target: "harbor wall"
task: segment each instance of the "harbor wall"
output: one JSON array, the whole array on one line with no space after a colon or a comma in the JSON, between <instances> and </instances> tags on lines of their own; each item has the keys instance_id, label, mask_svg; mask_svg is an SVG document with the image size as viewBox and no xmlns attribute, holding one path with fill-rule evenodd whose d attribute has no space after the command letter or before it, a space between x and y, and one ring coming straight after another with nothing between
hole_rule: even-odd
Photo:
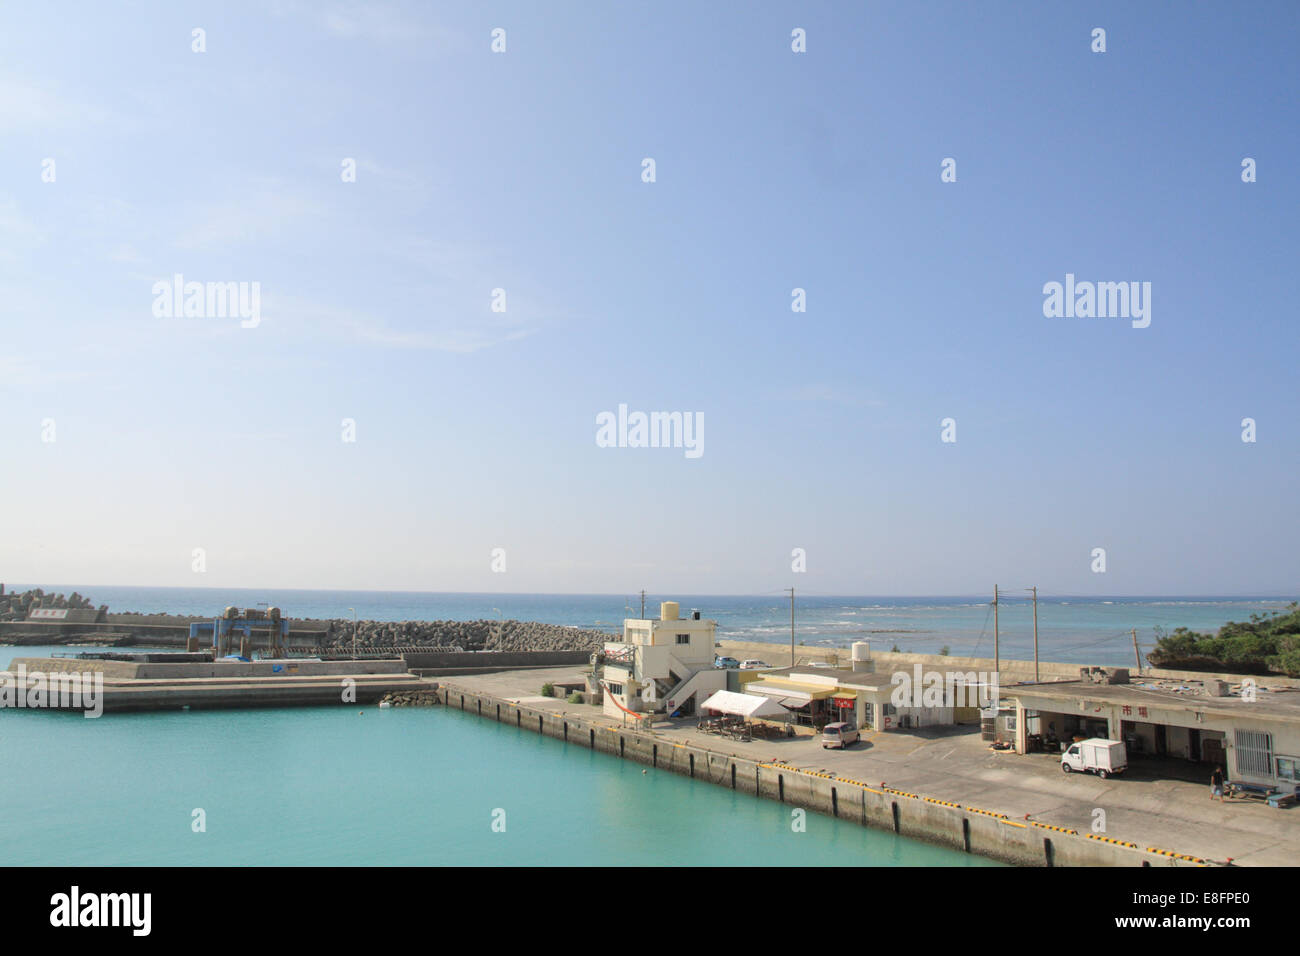
<instances>
[{"instance_id":1,"label":"harbor wall","mask_svg":"<svg viewBox=\"0 0 1300 956\"><path fill-rule=\"evenodd\" d=\"M1014 820L994 811L960 805L837 776L726 754L625 727L613 728L577 715L543 710L445 683L436 693L442 704L457 709L660 769L829 816L1016 865L1033 866L1171 866L1206 865L1204 860L1030 821Z\"/></svg>"},{"instance_id":2,"label":"harbor wall","mask_svg":"<svg viewBox=\"0 0 1300 956\"><path fill-rule=\"evenodd\" d=\"M533 667L550 667L588 664L590 657L590 651L508 651L456 652L452 651L408 652L402 655L410 670L437 670L443 672L459 670L464 673L519 669Z\"/></svg>"},{"instance_id":3,"label":"harbor wall","mask_svg":"<svg viewBox=\"0 0 1300 956\"><path fill-rule=\"evenodd\" d=\"M995 661L991 658L962 657L947 655L882 651L872 646L870 662L873 673L890 674L897 671L910 672L918 663L924 670L993 672ZM1133 664L1128 664L1129 669L1131 680L1156 679L1199 681L1219 678L1236 684L1248 676L1260 686L1281 686L1294 684L1296 680L1281 674L1247 675L1227 672L1193 671L1144 667L1140 673ZM722 640L720 652L739 658L754 657L763 659L776 668L789 666L789 646L771 643ZM820 661L847 669L851 667L850 649L797 645L796 656L800 661ZM1032 660L1002 658L997 662L1001 682L1004 687L1016 682L1033 682L1035 666ZM1039 681L1078 680L1081 668L1090 665L1078 662L1040 661L1038 667Z\"/></svg>"},{"instance_id":4,"label":"harbor wall","mask_svg":"<svg viewBox=\"0 0 1300 956\"><path fill-rule=\"evenodd\" d=\"M226 661L199 663L150 663L72 658L14 658L8 667L11 672L22 666L30 673L75 673L100 672L108 679L135 680L175 680L213 678L243 678L283 676L407 675L407 668L402 659L346 661L316 661L287 659L246 662Z\"/></svg>"}]
</instances>

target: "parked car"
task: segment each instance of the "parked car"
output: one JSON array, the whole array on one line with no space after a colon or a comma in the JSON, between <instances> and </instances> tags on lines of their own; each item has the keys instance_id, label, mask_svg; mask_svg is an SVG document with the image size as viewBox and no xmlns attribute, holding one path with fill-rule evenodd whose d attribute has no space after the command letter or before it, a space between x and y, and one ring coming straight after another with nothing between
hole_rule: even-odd
<instances>
[{"instance_id":1,"label":"parked car","mask_svg":"<svg viewBox=\"0 0 1300 956\"><path fill-rule=\"evenodd\" d=\"M1127 767L1127 758L1125 744L1121 741L1114 741L1101 738L1092 738L1071 744L1061 757L1061 767L1064 772L1069 773L1076 770L1094 772L1102 778L1123 772Z\"/></svg>"},{"instance_id":2,"label":"parked car","mask_svg":"<svg viewBox=\"0 0 1300 956\"><path fill-rule=\"evenodd\" d=\"M736 669L740 667L740 662L732 657L724 657L720 656L715 658L713 666L720 669Z\"/></svg>"},{"instance_id":3,"label":"parked car","mask_svg":"<svg viewBox=\"0 0 1300 956\"><path fill-rule=\"evenodd\" d=\"M754 659L748 659L741 662L739 667L742 669L765 669L771 667L766 662Z\"/></svg>"},{"instance_id":4,"label":"parked car","mask_svg":"<svg viewBox=\"0 0 1300 956\"><path fill-rule=\"evenodd\" d=\"M860 733L856 727L846 722L833 722L824 726L822 736L823 749L835 747L843 749L860 740Z\"/></svg>"}]
</instances>

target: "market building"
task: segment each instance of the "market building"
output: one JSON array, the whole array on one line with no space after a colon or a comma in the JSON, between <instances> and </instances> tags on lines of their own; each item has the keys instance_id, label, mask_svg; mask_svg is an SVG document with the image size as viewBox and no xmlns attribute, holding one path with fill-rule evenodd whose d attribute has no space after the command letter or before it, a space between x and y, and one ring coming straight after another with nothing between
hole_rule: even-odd
<instances>
[{"instance_id":1,"label":"market building","mask_svg":"<svg viewBox=\"0 0 1300 956\"><path fill-rule=\"evenodd\" d=\"M1300 688L1284 686L1265 687L1248 678L1234 685L1219 679L1185 680L1142 678L1131 684L1123 669L1085 669L1080 680L1014 685L1002 688L1002 695L1016 705L1015 744L1018 753L1054 752L1075 739L1098 737L1125 741L1130 759L1161 758L1205 765L1207 779L1213 766L1223 766L1230 780L1291 793L1300 783Z\"/></svg>"},{"instance_id":2,"label":"market building","mask_svg":"<svg viewBox=\"0 0 1300 956\"><path fill-rule=\"evenodd\" d=\"M980 722L979 706L954 706L955 701L948 695L938 701L910 698L906 704L897 703L901 681L894 673L823 667L801 667L738 672L739 688L743 693L770 696L791 711L797 723L819 728L830 722L845 721L862 730L883 731Z\"/></svg>"}]
</instances>

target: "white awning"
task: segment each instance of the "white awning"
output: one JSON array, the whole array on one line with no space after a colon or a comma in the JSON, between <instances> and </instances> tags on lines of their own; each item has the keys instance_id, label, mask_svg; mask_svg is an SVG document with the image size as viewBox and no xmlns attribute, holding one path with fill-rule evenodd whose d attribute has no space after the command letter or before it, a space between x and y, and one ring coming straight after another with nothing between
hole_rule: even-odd
<instances>
[{"instance_id":1,"label":"white awning","mask_svg":"<svg viewBox=\"0 0 1300 956\"><path fill-rule=\"evenodd\" d=\"M769 684L762 686L767 682L758 681L747 684L748 690L780 701L788 706L799 707L806 705L813 699L810 693L790 688Z\"/></svg>"},{"instance_id":2,"label":"white awning","mask_svg":"<svg viewBox=\"0 0 1300 956\"><path fill-rule=\"evenodd\" d=\"M761 718L784 718L789 715L780 705L766 697L720 690L716 692L701 704L701 708L744 717L748 719Z\"/></svg>"}]
</instances>

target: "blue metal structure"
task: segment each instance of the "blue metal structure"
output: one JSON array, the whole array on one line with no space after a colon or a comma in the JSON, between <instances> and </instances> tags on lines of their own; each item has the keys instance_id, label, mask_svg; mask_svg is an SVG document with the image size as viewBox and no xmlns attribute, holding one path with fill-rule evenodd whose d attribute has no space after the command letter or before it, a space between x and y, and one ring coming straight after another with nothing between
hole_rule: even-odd
<instances>
[{"instance_id":1,"label":"blue metal structure","mask_svg":"<svg viewBox=\"0 0 1300 956\"><path fill-rule=\"evenodd\" d=\"M238 644L232 652L231 643L234 634L241 634L251 652L252 634L254 628L268 630L270 635L269 657L280 658L285 655L285 640L289 631L288 621L282 618L280 609L275 607L269 608L266 613L251 609L242 612L237 608L232 606L226 608L221 618L212 621L191 623L189 627L189 636L193 640L210 638L214 661L240 651Z\"/></svg>"}]
</instances>

